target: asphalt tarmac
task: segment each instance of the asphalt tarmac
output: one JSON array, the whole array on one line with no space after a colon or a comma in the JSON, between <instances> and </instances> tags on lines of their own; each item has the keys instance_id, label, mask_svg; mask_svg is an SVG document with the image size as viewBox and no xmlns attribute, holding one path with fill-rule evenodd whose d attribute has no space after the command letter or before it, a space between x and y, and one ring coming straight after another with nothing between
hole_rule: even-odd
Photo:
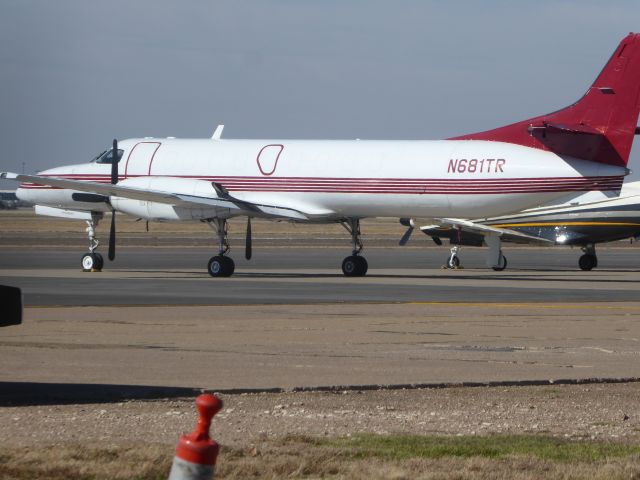
<instances>
[{"instance_id":1,"label":"asphalt tarmac","mask_svg":"<svg viewBox=\"0 0 640 480\"><path fill-rule=\"evenodd\" d=\"M119 395L183 395L191 389L230 391L311 388L371 388L379 385L396 386L498 382L524 383L574 380L639 378L638 359L640 332L640 303L587 303L579 305L542 302L524 303L466 303L455 303L268 305L26 308L24 324L1 329L0 354L2 365L0 379L0 404L69 397L74 403L92 396L104 400Z\"/></svg>"},{"instance_id":2,"label":"asphalt tarmac","mask_svg":"<svg viewBox=\"0 0 640 480\"><path fill-rule=\"evenodd\" d=\"M484 249L463 249L463 270L441 269L448 248L370 248L366 252L370 267L367 278L345 278L339 268L345 250L334 248L273 247L257 250L251 263L243 259L241 250L234 251L236 274L230 278L211 278L204 269L211 252L201 248L120 248L115 264L107 263L103 272L85 273L78 268L81 253L71 248L4 248L0 253L0 283L22 287L26 306L24 324L0 329L0 404L30 403L35 398L64 402L94 401L188 395L199 388L231 391L312 388L369 388L381 385L404 386L461 383L578 381L640 377L637 365L640 309L640 261L634 247L599 249L600 268L589 273L577 269L579 250L544 248L505 248L510 267L501 273L484 267Z\"/></svg>"},{"instance_id":3,"label":"asphalt tarmac","mask_svg":"<svg viewBox=\"0 0 640 480\"><path fill-rule=\"evenodd\" d=\"M212 252L205 249L184 247L162 248L131 247L119 249L115 263L107 262L102 272L86 273L79 268L82 251L56 248L22 249L6 246L0 253L0 283L23 288L25 306L185 305L290 304L350 302L573 302L609 302L636 301L640 296L640 255L635 247L599 249L599 268L587 273L577 268L579 249L557 248L504 248L509 264L504 272L495 272L484 267L484 249L466 248L460 253L464 270L441 269L448 252L448 248L370 248L364 252L369 264L369 274L363 278L345 278L339 267L348 250L333 248L271 247L254 251L254 259L245 261L241 248L231 252L236 264L236 272L232 278L211 278L206 271L206 263Z\"/></svg>"}]
</instances>

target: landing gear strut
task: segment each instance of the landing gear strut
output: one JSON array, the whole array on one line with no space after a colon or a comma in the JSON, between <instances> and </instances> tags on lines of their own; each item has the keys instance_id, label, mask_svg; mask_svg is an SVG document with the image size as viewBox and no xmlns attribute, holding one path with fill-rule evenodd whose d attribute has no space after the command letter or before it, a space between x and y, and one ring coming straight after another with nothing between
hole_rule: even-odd
<instances>
[{"instance_id":1,"label":"landing gear strut","mask_svg":"<svg viewBox=\"0 0 640 480\"><path fill-rule=\"evenodd\" d=\"M453 269L460 269L460 259L458 255L460 249L459 245L453 245L450 250L450 254L446 261L444 268Z\"/></svg>"},{"instance_id":2,"label":"landing gear strut","mask_svg":"<svg viewBox=\"0 0 640 480\"><path fill-rule=\"evenodd\" d=\"M235 267L234 261L229 257L225 255L230 249L227 238L228 234L228 225L226 219L214 218L205 221L214 231L215 229L219 242L219 251L218 255L211 257L208 263L207 269L209 274L213 277L229 277L234 273Z\"/></svg>"},{"instance_id":3,"label":"landing gear strut","mask_svg":"<svg viewBox=\"0 0 640 480\"><path fill-rule=\"evenodd\" d=\"M502 251L500 251L498 264L491 267L494 271L503 271L507 266L507 260Z\"/></svg>"},{"instance_id":4,"label":"landing gear strut","mask_svg":"<svg viewBox=\"0 0 640 480\"><path fill-rule=\"evenodd\" d=\"M87 226L86 230L89 240L89 253L83 254L81 261L82 270L86 272L98 272L102 270L104 263L103 256L95 251L99 245L99 243L94 232L102 218L102 213L91 213L91 220L86 220Z\"/></svg>"},{"instance_id":5,"label":"landing gear strut","mask_svg":"<svg viewBox=\"0 0 640 480\"><path fill-rule=\"evenodd\" d=\"M598 262L597 258L594 244L588 244L581 248L584 253L579 259L579 266L581 270L585 271L589 271L598 266Z\"/></svg>"},{"instance_id":6,"label":"landing gear strut","mask_svg":"<svg viewBox=\"0 0 640 480\"><path fill-rule=\"evenodd\" d=\"M501 249L501 240L499 236L491 235L485 235L484 242L489 248L487 255L486 265L496 271L503 271L507 266L507 260Z\"/></svg>"},{"instance_id":7,"label":"landing gear strut","mask_svg":"<svg viewBox=\"0 0 640 480\"><path fill-rule=\"evenodd\" d=\"M345 258L342 263L342 270L345 276L352 277L360 277L366 275L368 268L368 264L365 258L359 255L363 248L360 229L360 220L356 218L350 218L340 224L351 234L353 247L352 251L352 255Z\"/></svg>"}]
</instances>

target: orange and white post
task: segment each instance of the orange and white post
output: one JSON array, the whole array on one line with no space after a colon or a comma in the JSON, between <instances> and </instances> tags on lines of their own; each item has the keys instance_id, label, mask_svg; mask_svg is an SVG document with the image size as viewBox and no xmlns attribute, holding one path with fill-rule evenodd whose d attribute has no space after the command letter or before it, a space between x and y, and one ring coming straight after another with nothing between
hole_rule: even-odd
<instances>
[{"instance_id":1,"label":"orange and white post","mask_svg":"<svg viewBox=\"0 0 640 480\"><path fill-rule=\"evenodd\" d=\"M208 480L214 477L216 462L220 446L208 436L213 416L223 408L223 402L213 394L206 393L198 396L196 402L199 418L196 426L193 432L181 436L176 449L176 453L168 480Z\"/></svg>"}]
</instances>

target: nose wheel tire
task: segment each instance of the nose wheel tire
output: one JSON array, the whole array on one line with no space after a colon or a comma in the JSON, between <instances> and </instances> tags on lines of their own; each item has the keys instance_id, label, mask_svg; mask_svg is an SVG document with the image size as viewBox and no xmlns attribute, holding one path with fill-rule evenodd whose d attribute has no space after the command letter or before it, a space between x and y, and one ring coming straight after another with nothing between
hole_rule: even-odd
<instances>
[{"instance_id":1,"label":"nose wheel tire","mask_svg":"<svg viewBox=\"0 0 640 480\"><path fill-rule=\"evenodd\" d=\"M209 274L213 277L230 277L234 273L235 267L235 263L230 257L218 255L211 258L208 263L208 270Z\"/></svg>"},{"instance_id":2,"label":"nose wheel tire","mask_svg":"<svg viewBox=\"0 0 640 480\"><path fill-rule=\"evenodd\" d=\"M589 271L597 267L598 263L596 255L588 254L583 254L579 259L579 266L581 270L585 271Z\"/></svg>"},{"instance_id":3,"label":"nose wheel tire","mask_svg":"<svg viewBox=\"0 0 640 480\"><path fill-rule=\"evenodd\" d=\"M82 270L86 272L97 271L101 271L103 267L104 263L103 257L98 253L87 253L82 257L81 262Z\"/></svg>"},{"instance_id":4,"label":"nose wheel tire","mask_svg":"<svg viewBox=\"0 0 640 480\"><path fill-rule=\"evenodd\" d=\"M350 277L361 277L366 275L368 268L368 264L365 258L361 256L357 255L352 255L345 258L342 263L342 270L345 276Z\"/></svg>"},{"instance_id":5,"label":"nose wheel tire","mask_svg":"<svg viewBox=\"0 0 640 480\"><path fill-rule=\"evenodd\" d=\"M507 260L505 256L501 254L500 257L499 261L499 265L491 267L495 271L504 271L507 266Z\"/></svg>"}]
</instances>

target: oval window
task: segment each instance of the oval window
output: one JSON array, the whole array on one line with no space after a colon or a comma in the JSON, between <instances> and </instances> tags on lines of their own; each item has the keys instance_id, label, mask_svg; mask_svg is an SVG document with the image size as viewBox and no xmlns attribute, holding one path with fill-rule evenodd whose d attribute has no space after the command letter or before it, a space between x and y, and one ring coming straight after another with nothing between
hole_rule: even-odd
<instances>
[{"instance_id":1,"label":"oval window","mask_svg":"<svg viewBox=\"0 0 640 480\"><path fill-rule=\"evenodd\" d=\"M259 152L257 158L257 163L261 173L264 175L271 175L275 172L280 155L283 150L284 146L279 144L271 144L263 147Z\"/></svg>"}]
</instances>

